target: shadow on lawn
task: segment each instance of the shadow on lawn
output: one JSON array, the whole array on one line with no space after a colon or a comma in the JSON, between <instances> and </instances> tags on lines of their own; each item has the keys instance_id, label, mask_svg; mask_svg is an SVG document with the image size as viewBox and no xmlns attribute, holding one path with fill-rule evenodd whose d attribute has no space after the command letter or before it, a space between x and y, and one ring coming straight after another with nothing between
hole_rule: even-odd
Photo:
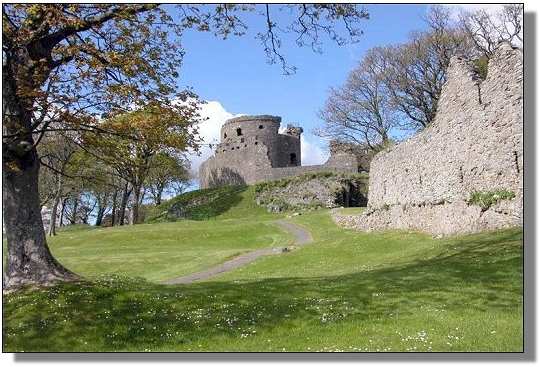
<instances>
[{"instance_id":1,"label":"shadow on lawn","mask_svg":"<svg viewBox=\"0 0 539 367\"><path fill-rule=\"evenodd\" d=\"M161 286L145 282L116 278L89 284L57 286L44 291L30 292L4 297L4 315L13 315L4 319L4 349L8 351L20 349L36 351L98 350L102 351L153 348L166 344L181 350L184 343L200 342L212 336L249 334L253 329L270 330L277 325L301 320L311 323L331 323L346 319L384 319L397 312L400 316L418 314L424 306L461 313L465 310L515 312L522 304L521 231L509 231L497 236L495 241L490 238L470 240L466 236L444 255L399 266L334 277L312 278L281 278L250 282L209 282L179 286Z\"/></svg>"},{"instance_id":2,"label":"shadow on lawn","mask_svg":"<svg viewBox=\"0 0 539 367\"><path fill-rule=\"evenodd\" d=\"M247 186L242 185L238 186L227 186L191 191L180 195L166 201L156 207L149 207L145 222L150 223L162 221L174 221L179 219L200 220L206 220L214 218L236 206L243 200L242 193L247 190Z\"/></svg>"}]
</instances>

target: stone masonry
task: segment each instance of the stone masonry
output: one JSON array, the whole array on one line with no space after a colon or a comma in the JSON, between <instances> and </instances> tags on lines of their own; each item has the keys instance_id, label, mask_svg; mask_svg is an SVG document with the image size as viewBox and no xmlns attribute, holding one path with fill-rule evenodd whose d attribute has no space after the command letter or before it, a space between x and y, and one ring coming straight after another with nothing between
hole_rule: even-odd
<instances>
[{"instance_id":1,"label":"stone masonry","mask_svg":"<svg viewBox=\"0 0 539 367\"><path fill-rule=\"evenodd\" d=\"M344 226L364 230L392 229L419 230L441 235L472 232L522 224L523 176L523 70L522 51L503 43L489 63L487 79L483 81L479 79L469 61L455 56L448 70L448 76L440 97L436 118L430 126L410 139L376 155L371 163L367 210L363 215L354 217L333 217ZM486 210L468 202L473 191L491 192L505 190L513 192L516 197L512 200L503 200Z\"/></svg>"},{"instance_id":2,"label":"stone masonry","mask_svg":"<svg viewBox=\"0 0 539 367\"><path fill-rule=\"evenodd\" d=\"M257 116L243 116L227 120L221 129L221 143L217 145L213 156L204 162L199 169L200 188L207 188L228 185L241 185L273 180L294 176L309 172L331 171L340 172L358 172L358 166L357 157L349 152L333 148L331 156L324 165L301 166L301 146L300 139L303 128L288 125L284 133L279 133L281 117L266 115Z\"/></svg>"}]
</instances>

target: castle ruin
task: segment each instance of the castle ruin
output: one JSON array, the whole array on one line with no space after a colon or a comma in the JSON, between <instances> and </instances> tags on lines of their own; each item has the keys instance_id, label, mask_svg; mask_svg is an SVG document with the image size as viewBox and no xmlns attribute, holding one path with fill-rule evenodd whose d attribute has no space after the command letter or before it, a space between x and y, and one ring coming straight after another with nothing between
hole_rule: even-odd
<instances>
[{"instance_id":1,"label":"castle ruin","mask_svg":"<svg viewBox=\"0 0 539 367\"><path fill-rule=\"evenodd\" d=\"M376 155L371 163L369 174L368 208L364 215L346 218L338 215L333 217L346 227L362 230L380 230L391 229L418 230L440 235L463 233L523 225L523 73L522 50L513 48L509 43L503 43L488 63L488 73L485 80L480 79L470 61L460 57L452 57L438 105L437 113L432 124L410 139ZM502 200L487 208L476 205L470 201L473 193L479 192L495 194L501 190L513 193L514 199Z\"/></svg>"},{"instance_id":2,"label":"castle ruin","mask_svg":"<svg viewBox=\"0 0 539 367\"><path fill-rule=\"evenodd\" d=\"M330 147L331 156L326 163L321 165L301 166L301 135L304 129L289 124L283 133L279 132L282 117L267 115L256 116L242 116L227 120L222 127L220 137L221 141L217 146L213 155L201 165L199 172L200 188L207 188L228 185L243 185L295 176L309 172L329 171L346 172L358 172L358 161L356 155L334 143Z\"/></svg>"}]
</instances>

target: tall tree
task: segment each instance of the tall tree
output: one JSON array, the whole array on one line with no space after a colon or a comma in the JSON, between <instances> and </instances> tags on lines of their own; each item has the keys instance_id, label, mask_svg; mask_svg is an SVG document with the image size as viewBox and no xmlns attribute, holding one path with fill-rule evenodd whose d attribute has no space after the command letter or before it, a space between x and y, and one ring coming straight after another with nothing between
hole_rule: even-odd
<instances>
[{"instance_id":1,"label":"tall tree","mask_svg":"<svg viewBox=\"0 0 539 367\"><path fill-rule=\"evenodd\" d=\"M338 88L332 88L320 115L325 125L318 131L319 135L342 141L365 145L373 152L387 145L395 128L415 131L425 128L433 121L451 57L455 55L473 55L473 46L468 36L451 18L451 11L448 7L432 6L425 17L427 31L411 33L405 43L373 48L369 50L356 68L351 71L345 84Z\"/></svg>"},{"instance_id":2,"label":"tall tree","mask_svg":"<svg viewBox=\"0 0 539 367\"><path fill-rule=\"evenodd\" d=\"M397 125L396 114L391 103L391 99L384 81L384 66L376 50L370 50L358 66L350 73L346 82L342 87L330 89L329 96L320 114L325 123L324 128L318 131L318 135L341 141L351 142L357 144L366 144L371 151L377 147L386 145L389 141L389 131Z\"/></svg>"},{"instance_id":3,"label":"tall tree","mask_svg":"<svg viewBox=\"0 0 539 367\"><path fill-rule=\"evenodd\" d=\"M115 169L117 173L129 183L133 194L132 223L139 223L139 208L141 200L142 188L147 178L154 157L157 153L172 150L180 153L190 149L198 150L197 126L200 119L198 111L199 101L192 99L185 98L182 103L167 107L153 104L136 111L121 114L103 121L100 126L106 130L115 133L104 136L91 132L85 134L84 141L85 146L92 151L104 162ZM122 138L117 136L129 136L129 138Z\"/></svg>"},{"instance_id":4,"label":"tall tree","mask_svg":"<svg viewBox=\"0 0 539 367\"><path fill-rule=\"evenodd\" d=\"M54 260L47 246L39 206L38 180L39 162L36 148L45 133L52 130L52 122L61 125L53 129L104 131L94 117L105 112L133 109L154 102L170 106L177 94L176 81L183 54L179 42L182 31L188 28L213 32L221 38L245 33L246 26L238 14L256 10L257 6L228 4L208 6L179 5L173 18L169 7L161 7L155 4L4 4L2 8L3 32L3 209L8 248L7 264L3 279L5 287L14 287L26 284L39 284L78 278ZM335 27L336 22L343 22L345 31L355 40L360 34L357 25L359 21L368 18L368 14L357 6L348 4L320 4L306 5L299 4L287 6L262 6L262 30L258 34L270 61L280 61L284 68L286 64L281 52L279 34L287 31L296 32L298 44L318 45L323 34L342 44ZM278 26L273 17L273 10L290 10L297 15L289 26Z\"/></svg>"},{"instance_id":5,"label":"tall tree","mask_svg":"<svg viewBox=\"0 0 539 367\"><path fill-rule=\"evenodd\" d=\"M403 44L379 49L380 56L383 60L385 72L385 83L391 95L392 103L405 119L405 125L414 130L424 128L432 122L436 113L438 100L440 96L442 87L446 80L446 72L452 56L470 54L469 40L466 35L454 28L447 28L443 29L432 29L426 32L417 32L412 34L407 42Z\"/></svg>"},{"instance_id":6,"label":"tall tree","mask_svg":"<svg viewBox=\"0 0 539 367\"><path fill-rule=\"evenodd\" d=\"M484 9L480 9L473 11L462 11L459 16L459 24L465 33L469 36L480 56L484 56L487 60L491 58L493 54L501 42L508 42L517 46L522 46L523 38L523 4L509 4L504 6L499 11L493 12L489 12Z\"/></svg>"},{"instance_id":7,"label":"tall tree","mask_svg":"<svg viewBox=\"0 0 539 367\"><path fill-rule=\"evenodd\" d=\"M71 179L72 177L68 176L67 172L75 154L79 149L77 145L73 142L71 137L66 134L48 134L42 141L39 147L39 155L40 163L45 167L41 171L40 180L45 174L52 175L55 179L53 185L50 189L53 193L53 199L51 203L51 208L50 223L48 231L50 236L56 235L56 226L58 210L61 201L66 191L64 187L66 179Z\"/></svg>"},{"instance_id":8,"label":"tall tree","mask_svg":"<svg viewBox=\"0 0 539 367\"><path fill-rule=\"evenodd\" d=\"M148 174L145 182L145 186L152 198L155 205L160 205L163 194L169 191L177 195L183 193L190 183L190 178L186 161L167 152L160 152L151 159Z\"/></svg>"}]
</instances>

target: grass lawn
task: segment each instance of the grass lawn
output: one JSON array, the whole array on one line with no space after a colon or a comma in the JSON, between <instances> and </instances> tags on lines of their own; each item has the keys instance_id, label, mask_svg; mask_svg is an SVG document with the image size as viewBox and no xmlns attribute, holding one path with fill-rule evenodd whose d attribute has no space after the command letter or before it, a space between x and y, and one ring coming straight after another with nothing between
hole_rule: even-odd
<instances>
[{"instance_id":1,"label":"grass lawn","mask_svg":"<svg viewBox=\"0 0 539 367\"><path fill-rule=\"evenodd\" d=\"M269 222L231 219L216 221L184 221L98 229L61 232L58 236L50 239L50 248L53 253L65 266L79 274L88 277L111 273L129 276L139 276L151 281L161 281L199 271L220 263L231 257L254 249L290 243L293 238Z\"/></svg>"},{"instance_id":2,"label":"grass lawn","mask_svg":"<svg viewBox=\"0 0 539 367\"><path fill-rule=\"evenodd\" d=\"M262 258L244 267L200 283L170 286L157 284L153 281L198 270L234 254L254 247L271 246L271 242L291 239L270 224L272 217L241 202L212 220L152 224L118 229L69 231L59 235L52 245L54 254L67 266L86 275L96 276L101 273L119 273L131 276L105 276L79 284L65 284L41 290L27 290L4 296L4 351L413 351L522 351L522 229L512 229L437 240L423 234L399 232L365 234L341 229L334 225L327 211L312 212L288 219L310 230L315 242L288 253Z\"/></svg>"}]
</instances>

